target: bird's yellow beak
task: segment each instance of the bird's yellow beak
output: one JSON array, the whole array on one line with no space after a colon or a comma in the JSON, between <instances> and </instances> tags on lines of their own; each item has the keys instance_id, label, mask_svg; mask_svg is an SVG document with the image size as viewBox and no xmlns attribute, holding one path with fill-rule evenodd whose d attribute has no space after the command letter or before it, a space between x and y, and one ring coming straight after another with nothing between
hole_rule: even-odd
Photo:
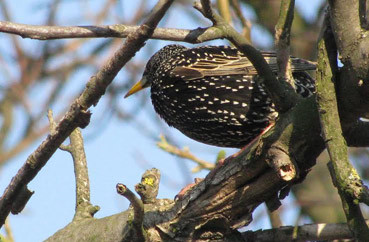
<instances>
[{"instance_id":1,"label":"bird's yellow beak","mask_svg":"<svg viewBox=\"0 0 369 242\"><path fill-rule=\"evenodd\" d=\"M140 81L133 85L133 87L128 91L124 97L125 98L126 98L135 93L138 92L143 89L147 88L149 85L147 80L144 76Z\"/></svg>"}]
</instances>

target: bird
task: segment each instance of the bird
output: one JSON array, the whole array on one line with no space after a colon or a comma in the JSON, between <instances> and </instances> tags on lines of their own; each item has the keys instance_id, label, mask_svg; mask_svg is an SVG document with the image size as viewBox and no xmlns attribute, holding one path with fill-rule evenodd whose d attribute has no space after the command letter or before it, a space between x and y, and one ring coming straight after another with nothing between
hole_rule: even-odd
<instances>
[{"instance_id":1,"label":"bird","mask_svg":"<svg viewBox=\"0 0 369 242\"><path fill-rule=\"evenodd\" d=\"M274 124L279 115L267 91L262 79L248 58L236 48L228 46L204 46L189 48L181 45L173 44L164 47L154 54L147 63L141 80L128 91L125 98L145 88L151 87L151 100L156 113L170 126L174 127L190 138L202 143L219 147L240 148L244 147L256 138L268 127ZM303 97L310 97L315 91L315 80L305 71L315 69L315 63L291 56L291 68L295 86L295 91ZM276 75L278 70L276 54L272 52L261 51L262 55Z\"/></svg>"}]
</instances>

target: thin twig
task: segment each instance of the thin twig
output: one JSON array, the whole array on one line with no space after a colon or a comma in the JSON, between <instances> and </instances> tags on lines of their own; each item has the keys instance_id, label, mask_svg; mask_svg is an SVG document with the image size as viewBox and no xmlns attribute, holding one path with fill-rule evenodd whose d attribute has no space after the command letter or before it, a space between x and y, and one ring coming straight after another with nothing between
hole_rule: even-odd
<instances>
[{"instance_id":1,"label":"thin twig","mask_svg":"<svg viewBox=\"0 0 369 242\"><path fill-rule=\"evenodd\" d=\"M163 150L171 154L173 154L179 157L191 160L192 161L199 165L202 169L206 169L211 170L216 166L214 164L198 158L190 152L188 148L183 148L182 150L175 146L168 143L164 136L160 135L160 140L161 141L157 142L157 146ZM197 167L196 172L198 172L198 168Z\"/></svg>"},{"instance_id":2,"label":"thin twig","mask_svg":"<svg viewBox=\"0 0 369 242\"><path fill-rule=\"evenodd\" d=\"M279 210L277 209L273 211L270 211L268 208L267 210L268 216L271 224L272 226L272 228L278 228L282 226L283 224L281 219Z\"/></svg>"},{"instance_id":3,"label":"thin twig","mask_svg":"<svg viewBox=\"0 0 369 242\"><path fill-rule=\"evenodd\" d=\"M124 185L119 183L116 186L117 192L121 195L127 198L130 202L134 212L134 217L132 221L133 228L135 233L134 236L135 240L133 241L147 241L147 238L146 233L143 227L144 213L144 206L142 201L128 188Z\"/></svg>"},{"instance_id":4,"label":"thin twig","mask_svg":"<svg viewBox=\"0 0 369 242\"><path fill-rule=\"evenodd\" d=\"M8 242L14 242L14 238L12 230L9 222L9 218L7 218L5 223L4 225L4 229L6 234L6 238L5 241Z\"/></svg>"},{"instance_id":5,"label":"thin twig","mask_svg":"<svg viewBox=\"0 0 369 242\"><path fill-rule=\"evenodd\" d=\"M275 28L275 43L277 55L277 62L279 71L278 72L278 77L282 80L286 80L294 88L294 81L292 76L290 58L290 35L294 14L294 0L282 0L280 10L278 21Z\"/></svg>"},{"instance_id":6,"label":"thin twig","mask_svg":"<svg viewBox=\"0 0 369 242\"><path fill-rule=\"evenodd\" d=\"M241 22L243 29L243 35L251 44L251 31L252 23L248 19L247 20L243 14L238 0L232 0L231 3L234 10L237 16Z\"/></svg>"},{"instance_id":7,"label":"thin twig","mask_svg":"<svg viewBox=\"0 0 369 242\"><path fill-rule=\"evenodd\" d=\"M45 125L44 127L38 128L40 129L34 131L32 130L28 133L26 137L25 137L19 142L8 150L3 152L4 153L0 153L0 165L2 165L23 151L28 147L36 140L47 133L50 129L49 125ZM61 119L62 117L60 114L57 118L57 119Z\"/></svg>"},{"instance_id":8,"label":"thin twig","mask_svg":"<svg viewBox=\"0 0 369 242\"><path fill-rule=\"evenodd\" d=\"M50 131L49 131L51 135L56 134L57 131L56 130L57 124L54 119L53 117L53 113L51 109L48 109L47 116L47 117L49 121L49 127ZM62 150L67 151L69 149L67 145L62 144L58 147Z\"/></svg>"},{"instance_id":9,"label":"thin twig","mask_svg":"<svg viewBox=\"0 0 369 242\"><path fill-rule=\"evenodd\" d=\"M217 0L217 3L220 14L223 18L228 24L232 24L232 17L230 9L230 4L229 0Z\"/></svg>"}]
</instances>

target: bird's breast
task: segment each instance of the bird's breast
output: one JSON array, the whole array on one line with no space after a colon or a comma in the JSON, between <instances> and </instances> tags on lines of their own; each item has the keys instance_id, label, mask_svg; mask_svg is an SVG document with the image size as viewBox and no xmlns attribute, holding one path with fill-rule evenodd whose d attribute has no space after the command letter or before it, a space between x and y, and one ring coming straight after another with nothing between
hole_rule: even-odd
<instances>
[{"instance_id":1,"label":"bird's breast","mask_svg":"<svg viewBox=\"0 0 369 242\"><path fill-rule=\"evenodd\" d=\"M275 119L276 113L270 99L262 86L256 83L253 76L233 75L228 76L206 77L201 79L189 80L186 81L180 78L170 78L162 79L151 86L151 97L153 105L157 113L171 126L176 128L189 137L204 143L220 146L233 147L241 147L268 125L271 119Z\"/></svg>"}]
</instances>

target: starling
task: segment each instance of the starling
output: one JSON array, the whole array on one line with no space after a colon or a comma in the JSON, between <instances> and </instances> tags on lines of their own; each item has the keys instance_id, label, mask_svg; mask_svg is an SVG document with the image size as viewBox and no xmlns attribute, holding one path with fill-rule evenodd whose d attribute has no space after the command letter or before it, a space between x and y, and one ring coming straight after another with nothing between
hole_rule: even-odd
<instances>
[{"instance_id":1,"label":"starling","mask_svg":"<svg viewBox=\"0 0 369 242\"><path fill-rule=\"evenodd\" d=\"M224 46L204 46L190 49L180 45L168 45L163 48L153 55L147 64L141 81L134 85L125 97L147 87L151 87L151 98L155 111L171 126L175 127L188 137L203 143L216 146L239 148L243 147L249 143L277 119L278 113L267 92L262 79L246 56L235 48ZM295 90L303 97L309 97L315 90L315 82L305 71L315 69L315 65L308 61L292 57L291 62L292 73L295 81ZM276 55L272 52L261 52L273 71L277 73Z\"/></svg>"}]
</instances>

